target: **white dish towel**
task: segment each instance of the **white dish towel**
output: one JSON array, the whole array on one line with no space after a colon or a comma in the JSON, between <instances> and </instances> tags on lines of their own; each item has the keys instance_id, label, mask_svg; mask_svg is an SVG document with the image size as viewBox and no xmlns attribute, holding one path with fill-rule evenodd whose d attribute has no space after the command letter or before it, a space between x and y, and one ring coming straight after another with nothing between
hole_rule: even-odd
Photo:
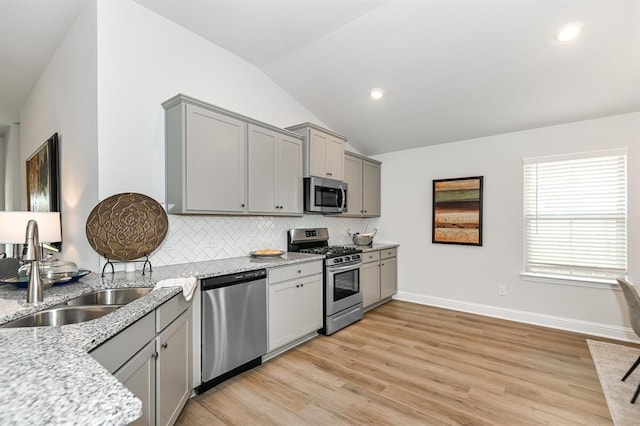
<instances>
[{"instance_id":1,"label":"white dish towel","mask_svg":"<svg viewBox=\"0 0 640 426\"><path fill-rule=\"evenodd\" d=\"M177 286L182 287L184 298L185 296L186 301L190 301L196 289L198 280L194 277L188 277L186 278L175 278L162 280L155 284L155 288L175 287Z\"/></svg>"}]
</instances>

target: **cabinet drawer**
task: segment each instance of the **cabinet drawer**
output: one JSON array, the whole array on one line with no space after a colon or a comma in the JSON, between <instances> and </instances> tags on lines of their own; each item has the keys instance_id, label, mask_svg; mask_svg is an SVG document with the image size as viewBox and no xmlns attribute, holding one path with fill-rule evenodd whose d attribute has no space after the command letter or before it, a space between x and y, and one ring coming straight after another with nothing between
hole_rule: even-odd
<instances>
[{"instance_id":1,"label":"cabinet drawer","mask_svg":"<svg viewBox=\"0 0 640 426\"><path fill-rule=\"evenodd\" d=\"M322 260L315 261L304 263L299 263L294 265L274 268L268 270L268 283L270 284L310 275L322 273Z\"/></svg>"},{"instance_id":2,"label":"cabinet drawer","mask_svg":"<svg viewBox=\"0 0 640 426\"><path fill-rule=\"evenodd\" d=\"M190 302L186 301L182 293L179 293L156 309L156 326L155 331L159 332L163 330L183 312L189 308ZM198 287L195 291L199 291Z\"/></svg>"},{"instance_id":3,"label":"cabinet drawer","mask_svg":"<svg viewBox=\"0 0 640 426\"><path fill-rule=\"evenodd\" d=\"M365 252L361 254L363 264L364 263L375 262L379 261L380 257L380 251L372 251L368 252Z\"/></svg>"},{"instance_id":4,"label":"cabinet drawer","mask_svg":"<svg viewBox=\"0 0 640 426\"><path fill-rule=\"evenodd\" d=\"M155 311L148 314L104 343L89 353L95 359L112 374L117 370L131 358L148 342L155 337L154 325L155 317Z\"/></svg>"},{"instance_id":5,"label":"cabinet drawer","mask_svg":"<svg viewBox=\"0 0 640 426\"><path fill-rule=\"evenodd\" d=\"M393 257L397 257L397 248L391 248L389 249L385 249L380 251L380 255L381 259L385 259Z\"/></svg>"}]
</instances>

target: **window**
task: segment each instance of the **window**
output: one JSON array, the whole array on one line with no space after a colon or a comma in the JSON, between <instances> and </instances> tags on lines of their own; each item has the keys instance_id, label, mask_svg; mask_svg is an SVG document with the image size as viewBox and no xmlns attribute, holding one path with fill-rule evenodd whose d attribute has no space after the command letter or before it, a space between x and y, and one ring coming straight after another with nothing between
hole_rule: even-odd
<instances>
[{"instance_id":1,"label":"window","mask_svg":"<svg viewBox=\"0 0 640 426\"><path fill-rule=\"evenodd\" d=\"M616 277L626 276L627 269L626 180L626 149L561 157L526 159L524 167L524 276L545 277L583 281L608 283Z\"/></svg>"}]
</instances>

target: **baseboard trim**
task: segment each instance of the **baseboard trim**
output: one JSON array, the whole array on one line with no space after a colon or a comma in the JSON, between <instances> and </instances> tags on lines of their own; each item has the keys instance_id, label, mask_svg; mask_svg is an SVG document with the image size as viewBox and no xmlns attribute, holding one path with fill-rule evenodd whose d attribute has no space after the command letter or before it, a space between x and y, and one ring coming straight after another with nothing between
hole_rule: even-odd
<instances>
[{"instance_id":1,"label":"baseboard trim","mask_svg":"<svg viewBox=\"0 0 640 426\"><path fill-rule=\"evenodd\" d=\"M318 336L319 335L317 331L315 331L296 340L278 348L266 354L262 357L263 363L301 344Z\"/></svg>"},{"instance_id":2,"label":"baseboard trim","mask_svg":"<svg viewBox=\"0 0 640 426\"><path fill-rule=\"evenodd\" d=\"M505 308L424 295L406 292L398 292L393 299L404 301L476 314L519 322L596 336L638 343L640 342L631 328L579 320Z\"/></svg>"}]
</instances>

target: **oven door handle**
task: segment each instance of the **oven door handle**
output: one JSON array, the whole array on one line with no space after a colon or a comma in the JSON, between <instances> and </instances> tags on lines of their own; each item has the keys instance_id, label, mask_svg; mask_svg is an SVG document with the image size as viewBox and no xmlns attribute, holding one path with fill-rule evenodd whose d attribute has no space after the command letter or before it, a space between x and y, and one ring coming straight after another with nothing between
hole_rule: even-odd
<instances>
[{"instance_id":1,"label":"oven door handle","mask_svg":"<svg viewBox=\"0 0 640 426\"><path fill-rule=\"evenodd\" d=\"M330 266L327 268L329 273L333 273L342 272L348 270L352 270L359 269L361 264L359 261L358 263L350 264L339 267L336 267Z\"/></svg>"}]
</instances>

